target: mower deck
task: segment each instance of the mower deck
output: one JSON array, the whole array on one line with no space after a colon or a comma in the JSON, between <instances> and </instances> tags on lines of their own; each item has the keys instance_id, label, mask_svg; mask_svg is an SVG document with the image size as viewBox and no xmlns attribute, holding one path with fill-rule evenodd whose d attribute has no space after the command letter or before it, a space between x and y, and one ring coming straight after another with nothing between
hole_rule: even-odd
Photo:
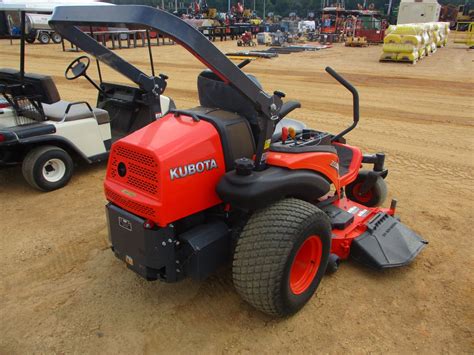
<instances>
[{"instance_id":1,"label":"mower deck","mask_svg":"<svg viewBox=\"0 0 474 355\"><path fill-rule=\"evenodd\" d=\"M394 217L394 209L372 208L361 205L346 198L343 198L322 208L330 218L332 227L332 240L331 253L336 254L342 261L350 257L358 262L375 269L382 269L403 266L409 264L421 251L428 243Z\"/></svg>"}]
</instances>

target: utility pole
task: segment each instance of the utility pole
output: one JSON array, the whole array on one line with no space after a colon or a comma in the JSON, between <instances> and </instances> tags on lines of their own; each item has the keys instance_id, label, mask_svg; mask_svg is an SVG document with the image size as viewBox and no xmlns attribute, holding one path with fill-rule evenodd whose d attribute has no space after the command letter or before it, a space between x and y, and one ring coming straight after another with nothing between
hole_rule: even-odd
<instances>
[{"instance_id":1,"label":"utility pole","mask_svg":"<svg viewBox=\"0 0 474 355\"><path fill-rule=\"evenodd\" d=\"M231 8L231 0L228 0L228 14L230 14L231 10L230 12Z\"/></svg>"},{"instance_id":2,"label":"utility pole","mask_svg":"<svg viewBox=\"0 0 474 355\"><path fill-rule=\"evenodd\" d=\"M390 16L391 12L392 4L392 0L389 0L389 2L387 12L387 16Z\"/></svg>"},{"instance_id":3,"label":"utility pole","mask_svg":"<svg viewBox=\"0 0 474 355\"><path fill-rule=\"evenodd\" d=\"M267 18L266 17L266 0L264 0L263 5L263 19Z\"/></svg>"},{"instance_id":4,"label":"utility pole","mask_svg":"<svg viewBox=\"0 0 474 355\"><path fill-rule=\"evenodd\" d=\"M178 0L175 0L175 10L177 14L178 11Z\"/></svg>"}]
</instances>

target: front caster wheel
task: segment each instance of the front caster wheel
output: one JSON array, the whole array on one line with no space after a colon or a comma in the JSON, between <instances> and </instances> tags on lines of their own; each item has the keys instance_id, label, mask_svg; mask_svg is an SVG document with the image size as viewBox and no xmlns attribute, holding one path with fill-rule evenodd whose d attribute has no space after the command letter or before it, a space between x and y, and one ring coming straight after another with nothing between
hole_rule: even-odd
<instances>
[{"instance_id":1,"label":"front caster wheel","mask_svg":"<svg viewBox=\"0 0 474 355\"><path fill-rule=\"evenodd\" d=\"M363 194L361 190L367 175L359 174L356 180L346 186L345 189L346 196L351 200L360 204L364 205L368 207L374 207L382 205L386 198L388 189L385 181L382 177L378 176L373 186L366 192Z\"/></svg>"},{"instance_id":2,"label":"front caster wheel","mask_svg":"<svg viewBox=\"0 0 474 355\"><path fill-rule=\"evenodd\" d=\"M331 238L331 227L330 222L326 214L312 204L292 198L282 200L254 213L244 228L238 240L234 256L233 269L233 280L238 293L248 302L258 309L268 314L281 317L294 314L306 304L315 292L326 270L330 250Z\"/></svg>"},{"instance_id":3,"label":"front caster wheel","mask_svg":"<svg viewBox=\"0 0 474 355\"><path fill-rule=\"evenodd\" d=\"M340 257L335 254L330 254L328 260L328 265L326 271L327 274L332 274L338 271L340 263Z\"/></svg>"},{"instance_id":4,"label":"front caster wheel","mask_svg":"<svg viewBox=\"0 0 474 355\"><path fill-rule=\"evenodd\" d=\"M25 180L34 188L44 191L50 191L58 189L65 186L71 178L73 171L73 162L69 154L64 150L58 147L52 146L41 146L33 149L26 155L22 165L22 170Z\"/></svg>"}]
</instances>

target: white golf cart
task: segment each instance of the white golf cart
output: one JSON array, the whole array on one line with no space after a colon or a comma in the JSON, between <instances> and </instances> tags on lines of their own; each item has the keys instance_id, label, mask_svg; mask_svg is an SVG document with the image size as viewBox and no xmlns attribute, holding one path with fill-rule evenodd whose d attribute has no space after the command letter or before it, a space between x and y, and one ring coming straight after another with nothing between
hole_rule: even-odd
<instances>
[{"instance_id":1,"label":"white golf cart","mask_svg":"<svg viewBox=\"0 0 474 355\"><path fill-rule=\"evenodd\" d=\"M20 70L8 68L0 70L0 168L21 164L25 180L32 186L43 191L51 191L65 186L72 177L75 160L81 160L92 163L106 160L113 142L159 118L170 110L175 108L173 101L162 94L166 87L166 76L161 74L155 78L151 50L149 51L152 68L152 75L148 76L104 47L97 43L101 51L113 57L115 61L111 67L118 69L121 65L131 69L133 76L128 76L137 86L123 85L103 82L99 64L97 60L100 83L96 84L87 74L90 63L89 57L82 56L73 61L66 69L65 76L69 81L84 77L99 91L96 108L84 101L71 102L62 100L53 79L49 76L39 74L25 73L25 35L21 41ZM28 9L20 8L22 20Z\"/></svg>"}]
</instances>

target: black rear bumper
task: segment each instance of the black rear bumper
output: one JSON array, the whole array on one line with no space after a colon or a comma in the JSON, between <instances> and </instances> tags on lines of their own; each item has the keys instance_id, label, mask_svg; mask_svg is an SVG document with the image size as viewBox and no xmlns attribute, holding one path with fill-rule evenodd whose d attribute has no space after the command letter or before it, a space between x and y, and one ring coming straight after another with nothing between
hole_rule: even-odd
<instances>
[{"instance_id":1,"label":"black rear bumper","mask_svg":"<svg viewBox=\"0 0 474 355\"><path fill-rule=\"evenodd\" d=\"M110 202L106 207L110 240L115 256L126 263L127 267L147 280L155 280L159 279L168 282L176 282L187 276L197 279L204 279L222 265L229 261L231 246L230 233L226 224L221 221L210 221L195 226L180 234L176 235L174 226L146 228L144 219L128 212Z\"/></svg>"},{"instance_id":2,"label":"black rear bumper","mask_svg":"<svg viewBox=\"0 0 474 355\"><path fill-rule=\"evenodd\" d=\"M176 241L174 237L174 231L170 228L148 229L144 228L145 220L122 209L112 204L106 206L109 234L115 256L125 262L128 268L132 270L147 280L163 279L171 282L177 280L177 272L175 251Z\"/></svg>"}]
</instances>

